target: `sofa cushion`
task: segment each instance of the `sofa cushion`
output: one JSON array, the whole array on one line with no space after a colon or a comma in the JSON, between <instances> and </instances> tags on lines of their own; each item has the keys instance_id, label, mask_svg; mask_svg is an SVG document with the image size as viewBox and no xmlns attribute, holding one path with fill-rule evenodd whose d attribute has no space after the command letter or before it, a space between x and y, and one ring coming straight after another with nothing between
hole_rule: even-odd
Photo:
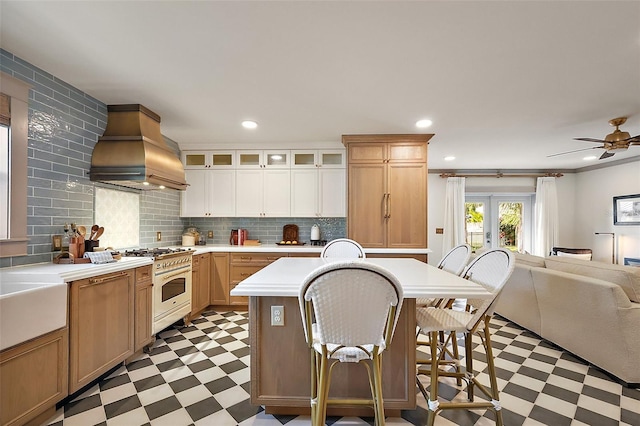
<instances>
[{"instance_id":1,"label":"sofa cushion","mask_svg":"<svg viewBox=\"0 0 640 426\"><path fill-rule=\"evenodd\" d=\"M517 264L525 265L535 267L545 267L545 261L544 257L537 256L529 254L525 254L514 252L516 263Z\"/></svg>"},{"instance_id":2,"label":"sofa cushion","mask_svg":"<svg viewBox=\"0 0 640 426\"><path fill-rule=\"evenodd\" d=\"M564 257L550 256L545 258L545 264L546 268L595 278L617 284L623 289L631 301L636 302L640 302L640 268L619 265L607 264L595 261L590 261Z\"/></svg>"},{"instance_id":3,"label":"sofa cushion","mask_svg":"<svg viewBox=\"0 0 640 426\"><path fill-rule=\"evenodd\" d=\"M557 254L558 257L567 257L586 260L591 260L592 256L592 254L588 253L581 254L575 253L569 253L558 251Z\"/></svg>"}]
</instances>

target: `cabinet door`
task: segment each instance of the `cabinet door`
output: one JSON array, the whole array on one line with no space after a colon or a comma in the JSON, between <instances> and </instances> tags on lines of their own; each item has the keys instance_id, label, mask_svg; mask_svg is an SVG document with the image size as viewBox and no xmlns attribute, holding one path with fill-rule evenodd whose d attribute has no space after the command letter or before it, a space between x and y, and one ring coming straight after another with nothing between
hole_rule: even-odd
<instances>
[{"instance_id":1,"label":"cabinet door","mask_svg":"<svg viewBox=\"0 0 640 426\"><path fill-rule=\"evenodd\" d=\"M192 316L198 314L209 306L210 292L210 264L209 253L193 256L192 281Z\"/></svg>"},{"instance_id":2,"label":"cabinet door","mask_svg":"<svg viewBox=\"0 0 640 426\"><path fill-rule=\"evenodd\" d=\"M271 217L288 217L291 215L290 210L291 179L290 174L290 170L279 170L265 170L263 173L264 184L263 189L264 198L263 199L263 210L264 216Z\"/></svg>"},{"instance_id":3,"label":"cabinet door","mask_svg":"<svg viewBox=\"0 0 640 426\"><path fill-rule=\"evenodd\" d=\"M402 163L427 163L427 144L423 142L399 142L397 143L392 143L388 144L388 151L387 158L389 163L399 162Z\"/></svg>"},{"instance_id":4,"label":"cabinet door","mask_svg":"<svg viewBox=\"0 0 640 426\"><path fill-rule=\"evenodd\" d=\"M208 186L210 189L204 196L208 201L210 216L219 217L231 217L235 216L236 208L236 174L235 170L212 170L207 172L209 176Z\"/></svg>"},{"instance_id":5,"label":"cabinet door","mask_svg":"<svg viewBox=\"0 0 640 426\"><path fill-rule=\"evenodd\" d=\"M325 168L323 167L318 170L318 210L319 216L326 217L346 217L346 173L345 169L341 169Z\"/></svg>"},{"instance_id":6,"label":"cabinet door","mask_svg":"<svg viewBox=\"0 0 640 426\"><path fill-rule=\"evenodd\" d=\"M211 263L210 267L211 275L210 280L211 284L210 299L210 305L229 305L229 253L211 253Z\"/></svg>"},{"instance_id":7,"label":"cabinet door","mask_svg":"<svg viewBox=\"0 0 640 426\"><path fill-rule=\"evenodd\" d=\"M183 154L183 163L185 170L190 169L202 169L210 167L210 163L208 160L208 152L187 152Z\"/></svg>"},{"instance_id":8,"label":"cabinet door","mask_svg":"<svg viewBox=\"0 0 640 426\"><path fill-rule=\"evenodd\" d=\"M315 167L311 168L295 169L291 171L291 216L296 217L317 217L319 210L318 206L319 194L318 170Z\"/></svg>"},{"instance_id":9,"label":"cabinet door","mask_svg":"<svg viewBox=\"0 0 640 426\"><path fill-rule=\"evenodd\" d=\"M387 247L393 248L410 247L422 248L426 247L427 239L427 165L418 163L396 164L388 164L388 212L389 216L388 223Z\"/></svg>"},{"instance_id":10,"label":"cabinet door","mask_svg":"<svg viewBox=\"0 0 640 426\"><path fill-rule=\"evenodd\" d=\"M203 217L208 215L208 204L207 181L210 171L208 170L185 170L185 176L186 180L189 185L186 190L181 192L181 206L180 215L183 217Z\"/></svg>"},{"instance_id":11,"label":"cabinet door","mask_svg":"<svg viewBox=\"0 0 640 426\"><path fill-rule=\"evenodd\" d=\"M135 327L134 334L135 338L134 351L138 351L143 347L153 342L153 332L152 328L153 314L153 305L152 267L150 265L144 267L136 268L135 273Z\"/></svg>"},{"instance_id":12,"label":"cabinet door","mask_svg":"<svg viewBox=\"0 0 640 426\"><path fill-rule=\"evenodd\" d=\"M385 247L386 227L385 213L386 203L385 195L386 181L386 165L381 162L377 164L357 164L349 166L349 178L348 189L349 193L348 208L348 237L359 242L362 246L372 248Z\"/></svg>"},{"instance_id":13,"label":"cabinet door","mask_svg":"<svg viewBox=\"0 0 640 426\"><path fill-rule=\"evenodd\" d=\"M236 170L236 215L242 217L258 217L262 215L263 211L263 174L262 170Z\"/></svg>"},{"instance_id":14,"label":"cabinet door","mask_svg":"<svg viewBox=\"0 0 640 426\"><path fill-rule=\"evenodd\" d=\"M70 300L70 363L69 392L73 393L133 354L134 342L134 280L132 271L124 271L116 273L72 282Z\"/></svg>"},{"instance_id":15,"label":"cabinet door","mask_svg":"<svg viewBox=\"0 0 640 426\"><path fill-rule=\"evenodd\" d=\"M349 164L364 163L381 164L387 159L387 144L383 143L357 143L349 146L348 153L348 158Z\"/></svg>"}]
</instances>

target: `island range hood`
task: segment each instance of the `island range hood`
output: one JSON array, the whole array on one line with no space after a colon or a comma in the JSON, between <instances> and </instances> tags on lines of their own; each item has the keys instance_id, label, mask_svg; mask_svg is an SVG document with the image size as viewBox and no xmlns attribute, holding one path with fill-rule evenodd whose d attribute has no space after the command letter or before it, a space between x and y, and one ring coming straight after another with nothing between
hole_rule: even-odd
<instances>
[{"instance_id":1,"label":"island range hood","mask_svg":"<svg viewBox=\"0 0 640 426\"><path fill-rule=\"evenodd\" d=\"M90 180L143 190L162 189L166 188L184 190L188 187L185 178L184 167L176 154L165 142L160 130L160 116L140 104L129 104L125 105L108 105L108 114L107 125L103 136L99 138L92 155L90 173Z\"/></svg>"}]
</instances>

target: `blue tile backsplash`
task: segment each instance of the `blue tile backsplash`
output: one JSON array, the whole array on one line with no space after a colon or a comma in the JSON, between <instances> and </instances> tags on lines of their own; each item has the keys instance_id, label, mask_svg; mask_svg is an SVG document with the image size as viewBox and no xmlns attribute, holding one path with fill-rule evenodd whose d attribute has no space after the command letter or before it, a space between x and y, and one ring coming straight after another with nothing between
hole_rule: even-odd
<instances>
[{"instance_id":1,"label":"blue tile backsplash","mask_svg":"<svg viewBox=\"0 0 640 426\"><path fill-rule=\"evenodd\" d=\"M0 268L51 261L55 253L51 251L51 235L62 233L64 223L74 223L91 227L94 216L94 189L97 184L90 181L88 175L93 148L106 127L107 107L104 103L6 51L0 48L0 70L33 86L29 95L27 218L28 256L0 258ZM140 247L154 247L179 244L184 229L192 224L202 231L214 230L213 243L228 243L230 229L245 228L249 230L249 237L268 243L279 242L282 237L282 226L292 222L300 226L300 240L308 242L311 225L316 223L321 227L322 239L342 238L346 233L346 220L342 218L180 218L180 195L178 191L142 191L140 199ZM168 139L164 140L179 154L178 144ZM162 242L155 241L157 231L162 232ZM104 185L112 189L120 189L116 186Z\"/></svg>"}]
</instances>

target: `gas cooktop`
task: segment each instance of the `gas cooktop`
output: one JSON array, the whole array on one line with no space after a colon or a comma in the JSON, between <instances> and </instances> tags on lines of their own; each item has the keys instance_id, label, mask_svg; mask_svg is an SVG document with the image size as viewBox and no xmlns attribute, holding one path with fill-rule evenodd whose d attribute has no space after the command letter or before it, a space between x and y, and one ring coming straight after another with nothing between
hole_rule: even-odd
<instances>
[{"instance_id":1,"label":"gas cooktop","mask_svg":"<svg viewBox=\"0 0 640 426\"><path fill-rule=\"evenodd\" d=\"M188 249L178 248L155 248L151 249L145 248L141 248L139 249L125 250L123 254L125 256L148 257L158 258L159 257L174 254L187 254L193 251Z\"/></svg>"}]
</instances>

